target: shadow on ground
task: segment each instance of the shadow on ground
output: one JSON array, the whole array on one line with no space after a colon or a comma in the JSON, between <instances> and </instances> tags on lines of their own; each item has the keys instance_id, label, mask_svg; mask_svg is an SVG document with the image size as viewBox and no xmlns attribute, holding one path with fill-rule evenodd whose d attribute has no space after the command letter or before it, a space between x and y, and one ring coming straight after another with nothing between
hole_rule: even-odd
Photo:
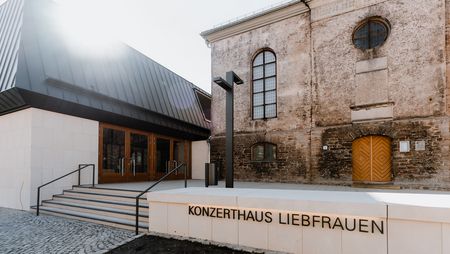
<instances>
[{"instance_id":1,"label":"shadow on ground","mask_svg":"<svg viewBox=\"0 0 450 254\"><path fill-rule=\"evenodd\" d=\"M108 254L141 254L156 253L160 254L171 253L192 253L201 254L205 253L224 254L239 254L250 253L252 252L239 251L224 247L220 247L212 245L207 245L199 243L181 240L162 238L163 237L151 236L147 235L136 239L128 243L110 251Z\"/></svg>"}]
</instances>

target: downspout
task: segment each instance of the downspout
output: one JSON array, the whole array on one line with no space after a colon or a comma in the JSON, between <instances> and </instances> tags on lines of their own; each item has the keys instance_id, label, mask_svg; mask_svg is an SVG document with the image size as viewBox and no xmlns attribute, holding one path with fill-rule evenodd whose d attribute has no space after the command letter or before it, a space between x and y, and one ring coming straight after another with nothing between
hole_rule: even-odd
<instances>
[{"instance_id":1,"label":"downspout","mask_svg":"<svg viewBox=\"0 0 450 254\"><path fill-rule=\"evenodd\" d=\"M302 3L308 8L309 12L309 26L310 48L310 100L310 121L309 148L309 170L308 179L309 183L312 183L313 179L312 169L313 163L312 142L313 117L313 87L314 59L313 51L312 29L312 20L311 9L309 5L306 0L301 0Z\"/></svg>"}]
</instances>

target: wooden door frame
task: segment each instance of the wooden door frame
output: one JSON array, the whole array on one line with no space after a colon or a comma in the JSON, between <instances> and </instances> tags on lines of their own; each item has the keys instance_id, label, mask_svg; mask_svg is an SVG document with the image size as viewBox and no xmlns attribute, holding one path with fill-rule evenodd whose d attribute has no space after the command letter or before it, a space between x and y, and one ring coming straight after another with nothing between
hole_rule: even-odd
<instances>
[{"instance_id":1,"label":"wooden door frame","mask_svg":"<svg viewBox=\"0 0 450 254\"><path fill-rule=\"evenodd\" d=\"M122 131L125 133L124 136L125 140L124 141L124 156L126 157L127 144L126 139L126 132L125 128L118 126L108 124L100 123L99 128L99 138L98 163L99 167L98 172L98 182L100 183L104 183L119 182L125 177L123 176L117 176L117 174L105 174L103 170L103 132L105 128L110 129L112 129L118 131Z\"/></svg>"},{"instance_id":2,"label":"wooden door frame","mask_svg":"<svg viewBox=\"0 0 450 254\"><path fill-rule=\"evenodd\" d=\"M101 122L99 125L99 132L98 163L99 167L98 174L98 179L99 183L130 182L158 180L158 179L165 174L158 174L156 168L156 142L158 138L165 139L170 142L170 159L173 160L173 149L174 141L184 142L184 155L186 159L187 171L187 177L191 179L191 166L192 160L191 141L160 134L120 126ZM124 176L113 176L104 175L103 168L103 130L106 128L125 132L125 169ZM147 160L148 170L147 174L139 176L133 176L131 170L130 165L131 149L130 145L132 132L134 134L144 135L148 137L148 156ZM184 179L184 175L182 174L178 176L171 176L167 179Z\"/></svg>"},{"instance_id":3,"label":"wooden door frame","mask_svg":"<svg viewBox=\"0 0 450 254\"><path fill-rule=\"evenodd\" d=\"M99 167L98 174L99 183L131 182L138 181L148 181L151 179L152 163L151 165L152 160L151 156L152 152L150 149L152 148L152 141L153 133L148 132L129 128L106 123L99 123L99 138L98 163ZM125 148L124 150L125 154L124 158L125 160L124 165L125 169L124 176L110 175L105 175L103 171L103 132L104 128L111 129L125 132L125 142L124 144ZM131 149L130 145L131 137L131 133L148 136L148 142L147 146L148 151L147 160L148 170L147 174L141 174L138 176L133 176L131 171L130 165Z\"/></svg>"},{"instance_id":4,"label":"wooden door frame","mask_svg":"<svg viewBox=\"0 0 450 254\"><path fill-rule=\"evenodd\" d=\"M166 135L154 134L154 139L153 154L154 158L153 158L154 177L156 177L152 180L157 180L165 174L156 173L157 167L157 157L156 159L157 142L156 142L158 138L168 140L170 143L169 150L170 148L169 155L170 161L173 161L174 156L173 151L174 145L174 141L184 142L184 155L186 159L187 173L187 178L190 179L191 173L191 141L178 138L172 137ZM173 175L169 176L167 179L171 180L180 179L184 179L184 174L177 175L179 176Z\"/></svg>"},{"instance_id":5,"label":"wooden door frame","mask_svg":"<svg viewBox=\"0 0 450 254\"><path fill-rule=\"evenodd\" d=\"M126 135L128 138L128 155L126 152L126 157L127 155L129 156L128 161L131 161L131 134L135 134L142 135L147 137L147 173L140 173L139 175L133 176L131 171L131 165L129 165L129 170L127 178L128 183L129 182L148 181L151 179L152 163L151 165L152 159L152 155L151 157L152 151L151 152L152 144L152 138L154 134L152 133L134 129L128 128L127 127L128 133L127 131L128 135Z\"/></svg>"},{"instance_id":6,"label":"wooden door frame","mask_svg":"<svg viewBox=\"0 0 450 254\"><path fill-rule=\"evenodd\" d=\"M174 160L173 152L174 150L174 143L175 141L182 142L184 146L184 153L185 161L187 169L187 178L191 179L190 178L190 159L191 161L190 154L190 141L185 140L176 138L172 138L171 143L171 153L172 155L171 159ZM178 175L175 175L171 178L176 179L184 179L184 175L183 173Z\"/></svg>"}]
</instances>

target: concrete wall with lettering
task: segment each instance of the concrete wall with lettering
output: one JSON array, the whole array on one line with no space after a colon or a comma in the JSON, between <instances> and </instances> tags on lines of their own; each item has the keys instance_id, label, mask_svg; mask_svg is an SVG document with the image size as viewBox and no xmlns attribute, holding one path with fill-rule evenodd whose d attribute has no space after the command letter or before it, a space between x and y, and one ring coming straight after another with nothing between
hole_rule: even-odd
<instances>
[{"instance_id":1,"label":"concrete wall with lettering","mask_svg":"<svg viewBox=\"0 0 450 254\"><path fill-rule=\"evenodd\" d=\"M399 254L403 253L414 254L450 254L450 195L411 194L353 192L308 191L290 190L202 188L188 188L148 193L150 230L154 234L170 235L228 245L235 248L245 248L307 254L385 254L390 253Z\"/></svg>"}]
</instances>

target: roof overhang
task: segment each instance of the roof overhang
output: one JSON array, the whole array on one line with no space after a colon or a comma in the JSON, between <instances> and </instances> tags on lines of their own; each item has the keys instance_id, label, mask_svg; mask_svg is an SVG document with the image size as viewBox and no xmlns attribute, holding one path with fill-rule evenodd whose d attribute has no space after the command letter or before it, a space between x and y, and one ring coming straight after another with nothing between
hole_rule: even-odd
<instances>
[{"instance_id":1,"label":"roof overhang","mask_svg":"<svg viewBox=\"0 0 450 254\"><path fill-rule=\"evenodd\" d=\"M241 18L216 27L212 29L205 31L200 34L208 44L239 34L252 30L292 17L302 14L309 11L309 9L301 0L292 0L270 8ZM312 0L308 0L305 2L309 2Z\"/></svg>"}]
</instances>

